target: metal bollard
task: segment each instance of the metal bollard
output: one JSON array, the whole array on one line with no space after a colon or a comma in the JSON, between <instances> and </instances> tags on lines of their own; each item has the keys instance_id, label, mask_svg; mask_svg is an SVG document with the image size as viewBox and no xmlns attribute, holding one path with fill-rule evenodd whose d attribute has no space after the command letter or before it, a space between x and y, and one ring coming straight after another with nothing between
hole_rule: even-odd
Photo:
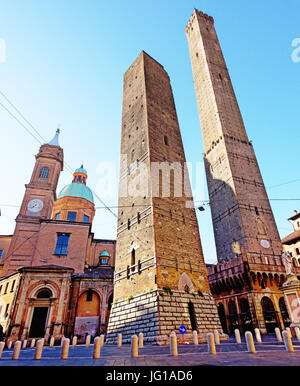
<instances>
[{"instance_id":1,"label":"metal bollard","mask_svg":"<svg viewBox=\"0 0 300 386\"><path fill-rule=\"evenodd\" d=\"M8 340L7 343L7 348L10 349L11 349L12 345L12 341L10 340Z\"/></svg>"},{"instance_id":2,"label":"metal bollard","mask_svg":"<svg viewBox=\"0 0 300 386\"><path fill-rule=\"evenodd\" d=\"M69 346L70 340L69 338L65 338L63 339L61 355L61 359L64 360L68 359L69 350Z\"/></svg>"},{"instance_id":3,"label":"metal bollard","mask_svg":"<svg viewBox=\"0 0 300 386\"><path fill-rule=\"evenodd\" d=\"M86 347L89 348L90 346L91 340L91 336L89 335L87 335L86 340Z\"/></svg>"},{"instance_id":4,"label":"metal bollard","mask_svg":"<svg viewBox=\"0 0 300 386\"><path fill-rule=\"evenodd\" d=\"M256 339L258 343L262 343L262 341L260 331L258 328L255 328L254 332L255 330Z\"/></svg>"},{"instance_id":5,"label":"metal bollard","mask_svg":"<svg viewBox=\"0 0 300 386\"><path fill-rule=\"evenodd\" d=\"M170 339L170 354L173 356L178 356L178 350L177 341L177 337L175 333L172 333L170 336L169 341Z\"/></svg>"},{"instance_id":6,"label":"metal bollard","mask_svg":"<svg viewBox=\"0 0 300 386\"><path fill-rule=\"evenodd\" d=\"M131 339L131 355L133 358L137 358L138 356L138 337L137 335L133 335Z\"/></svg>"},{"instance_id":7,"label":"metal bollard","mask_svg":"<svg viewBox=\"0 0 300 386\"><path fill-rule=\"evenodd\" d=\"M214 330L214 334L215 344L219 345L220 343L220 338L218 330Z\"/></svg>"},{"instance_id":8,"label":"metal bollard","mask_svg":"<svg viewBox=\"0 0 300 386\"><path fill-rule=\"evenodd\" d=\"M241 344L241 342L240 331L237 329L235 329L235 335L236 343Z\"/></svg>"},{"instance_id":9,"label":"metal bollard","mask_svg":"<svg viewBox=\"0 0 300 386\"><path fill-rule=\"evenodd\" d=\"M94 344L93 357L94 359L98 359L100 358L100 354L102 341L101 337L96 337L94 340Z\"/></svg>"},{"instance_id":10,"label":"metal bollard","mask_svg":"<svg viewBox=\"0 0 300 386\"><path fill-rule=\"evenodd\" d=\"M246 331L245 336L248 352L252 353L256 353L256 351L253 338L252 333L250 331Z\"/></svg>"},{"instance_id":11,"label":"metal bollard","mask_svg":"<svg viewBox=\"0 0 300 386\"><path fill-rule=\"evenodd\" d=\"M276 335L277 341L282 342L282 338L280 330L277 326L275 329L275 333Z\"/></svg>"},{"instance_id":12,"label":"metal bollard","mask_svg":"<svg viewBox=\"0 0 300 386\"><path fill-rule=\"evenodd\" d=\"M287 327L286 330L291 338L292 338L292 336L291 331L289 327Z\"/></svg>"},{"instance_id":13,"label":"metal bollard","mask_svg":"<svg viewBox=\"0 0 300 386\"><path fill-rule=\"evenodd\" d=\"M64 334L61 338L61 348L63 346L63 342L65 338Z\"/></svg>"},{"instance_id":14,"label":"metal bollard","mask_svg":"<svg viewBox=\"0 0 300 386\"><path fill-rule=\"evenodd\" d=\"M139 344L139 348L143 348L144 344L143 343L143 334L144 333L140 332L138 338Z\"/></svg>"},{"instance_id":15,"label":"metal bollard","mask_svg":"<svg viewBox=\"0 0 300 386\"><path fill-rule=\"evenodd\" d=\"M22 349L25 349L27 346L27 340L24 340L22 345Z\"/></svg>"},{"instance_id":16,"label":"metal bollard","mask_svg":"<svg viewBox=\"0 0 300 386\"><path fill-rule=\"evenodd\" d=\"M35 339L32 339L30 347L33 348L35 347Z\"/></svg>"},{"instance_id":17,"label":"metal bollard","mask_svg":"<svg viewBox=\"0 0 300 386\"><path fill-rule=\"evenodd\" d=\"M216 353L215 343L214 338L214 334L212 333L208 333L207 336L208 349L208 353L213 354L211 355L215 355Z\"/></svg>"},{"instance_id":18,"label":"metal bollard","mask_svg":"<svg viewBox=\"0 0 300 386\"><path fill-rule=\"evenodd\" d=\"M41 339L37 341L35 354L34 359L37 360L41 359L44 343L44 339Z\"/></svg>"},{"instance_id":19,"label":"metal bollard","mask_svg":"<svg viewBox=\"0 0 300 386\"><path fill-rule=\"evenodd\" d=\"M119 348L122 347L122 334L118 334L118 338L117 343Z\"/></svg>"},{"instance_id":20,"label":"metal bollard","mask_svg":"<svg viewBox=\"0 0 300 386\"><path fill-rule=\"evenodd\" d=\"M14 345L14 349L12 359L15 360L19 359L19 356L22 345L22 342L18 340L19 341L16 341Z\"/></svg>"},{"instance_id":21,"label":"metal bollard","mask_svg":"<svg viewBox=\"0 0 300 386\"><path fill-rule=\"evenodd\" d=\"M196 330L194 330L193 333L193 343L194 345L198 345L198 334Z\"/></svg>"},{"instance_id":22,"label":"metal bollard","mask_svg":"<svg viewBox=\"0 0 300 386\"><path fill-rule=\"evenodd\" d=\"M290 333L287 331L283 331L282 334L284 343L286 350L286 351L290 352L294 352L294 348L292 342Z\"/></svg>"},{"instance_id":23,"label":"metal bollard","mask_svg":"<svg viewBox=\"0 0 300 386\"><path fill-rule=\"evenodd\" d=\"M72 340L72 347L75 348L77 344L77 336L74 336Z\"/></svg>"}]
</instances>

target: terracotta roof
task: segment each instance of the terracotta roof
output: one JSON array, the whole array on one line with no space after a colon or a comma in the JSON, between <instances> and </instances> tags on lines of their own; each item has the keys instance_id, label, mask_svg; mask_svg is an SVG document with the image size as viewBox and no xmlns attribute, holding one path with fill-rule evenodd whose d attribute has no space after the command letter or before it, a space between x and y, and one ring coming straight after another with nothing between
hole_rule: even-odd
<instances>
[{"instance_id":1,"label":"terracotta roof","mask_svg":"<svg viewBox=\"0 0 300 386\"><path fill-rule=\"evenodd\" d=\"M282 239L282 243L285 244L286 244L297 239L300 239L300 230L296 230L298 231L295 231Z\"/></svg>"}]
</instances>

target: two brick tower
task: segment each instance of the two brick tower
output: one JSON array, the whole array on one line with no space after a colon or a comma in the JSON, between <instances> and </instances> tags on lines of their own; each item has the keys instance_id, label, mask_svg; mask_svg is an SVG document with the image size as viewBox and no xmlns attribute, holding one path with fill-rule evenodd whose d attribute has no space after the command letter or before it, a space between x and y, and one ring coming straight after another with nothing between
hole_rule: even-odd
<instances>
[{"instance_id":1,"label":"two brick tower","mask_svg":"<svg viewBox=\"0 0 300 386\"><path fill-rule=\"evenodd\" d=\"M125 341L129 341L132 334L143 332L146 341L162 344L167 343L169 334L183 325L188 329L184 340L190 340L192 330L198 330L200 340L204 340L207 332L216 329L222 331L215 304L210 292L189 180L185 167L185 156L169 77L163 67L143 51L124 75L118 229L114 286L114 298L108 329L108 342L116 341L118 333L122 333ZM259 254L272 251L276 255L280 253L281 243L267 195L251 143L248 139L214 26L213 18L195 10L186 28L205 150L204 156L217 251L219 261L229 259L243 250Z\"/></svg>"}]
</instances>

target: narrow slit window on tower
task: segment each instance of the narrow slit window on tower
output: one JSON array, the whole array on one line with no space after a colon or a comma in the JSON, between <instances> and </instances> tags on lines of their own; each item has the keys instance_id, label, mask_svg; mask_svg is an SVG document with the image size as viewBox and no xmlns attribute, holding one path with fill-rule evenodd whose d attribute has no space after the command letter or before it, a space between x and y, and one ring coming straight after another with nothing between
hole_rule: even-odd
<instances>
[{"instance_id":1,"label":"narrow slit window on tower","mask_svg":"<svg viewBox=\"0 0 300 386\"><path fill-rule=\"evenodd\" d=\"M137 214L137 219L138 225L141 221L141 216L139 211Z\"/></svg>"},{"instance_id":2,"label":"narrow slit window on tower","mask_svg":"<svg viewBox=\"0 0 300 386\"><path fill-rule=\"evenodd\" d=\"M167 147L169 145L168 141L168 137L166 136L164 136L164 143Z\"/></svg>"},{"instance_id":3,"label":"narrow slit window on tower","mask_svg":"<svg viewBox=\"0 0 300 386\"><path fill-rule=\"evenodd\" d=\"M128 221L127 226L128 230L129 230L131 226L131 222L129 218Z\"/></svg>"},{"instance_id":4,"label":"narrow slit window on tower","mask_svg":"<svg viewBox=\"0 0 300 386\"><path fill-rule=\"evenodd\" d=\"M190 319L192 330L192 331L196 331L197 329L197 323L196 316L193 303L191 302L188 303L188 308Z\"/></svg>"},{"instance_id":5,"label":"narrow slit window on tower","mask_svg":"<svg viewBox=\"0 0 300 386\"><path fill-rule=\"evenodd\" d=\"M48 179L49 173L49 168L47 167L42 167L40 171L39 178L44 179Z\"/></svg>"},{"instance_id":6,"label":"narrow slit window on tower","mask_svg":"<svg viewBox=\"0 0 300 386\"><path fill-rule=\"evenodd\" d=\"M134 271L135 269L134 264L135 266L135 249L133 248L131 252L131 266L132 266L131 270Z\"/></svg>"},{"instance_id":7,"label":"narrow slit window on tower","mask_svg":"<svg viewBox=\"0 0 300 386\"><path fill-rule=\"evenodd\" d=\"M223 80L222 76L219 72L219 77L221 81Z\"/></svg>"},{"instance_id":8,"label":"narrow slit window on tower","mask_svg":"<svg viewBox=\"0 0 300 386\"><path fill-rule=\"evenodd\" d=\"M257 215L259 215L259 212L257 207L255 207L256 216Z\"/></svg>"}]
</instances>

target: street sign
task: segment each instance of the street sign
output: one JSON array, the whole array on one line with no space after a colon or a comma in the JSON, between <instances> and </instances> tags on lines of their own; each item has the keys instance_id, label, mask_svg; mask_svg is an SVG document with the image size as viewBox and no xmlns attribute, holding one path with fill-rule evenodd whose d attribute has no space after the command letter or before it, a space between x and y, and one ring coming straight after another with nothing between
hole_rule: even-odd
<instances>
[{"instance_id":1,"label":"street sign","mask_svg":"<svg viewBox=\"0 0 300 386\"><path fill-rule=\"evenodd\" d=\"M186 327L182 325L182 326L179 327L179 331L181 335L182 334L186 333Z\"/></svg>"}]
</instances>

